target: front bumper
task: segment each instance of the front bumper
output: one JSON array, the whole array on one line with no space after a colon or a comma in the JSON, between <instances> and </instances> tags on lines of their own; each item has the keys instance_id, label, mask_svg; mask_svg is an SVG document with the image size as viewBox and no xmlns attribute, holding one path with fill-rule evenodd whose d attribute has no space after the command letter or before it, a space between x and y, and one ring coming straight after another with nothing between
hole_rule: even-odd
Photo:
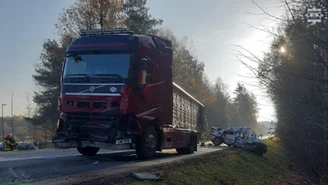
<instances>
[{"instance_id":1,"label":"front bumper","mask_svg":"<svg viewBox=\"0 0 328 185\"><path fill-rule=\"evenodd\" d=\"M83 147L88 146L112 149L118 148L119 149L134 148L135 139L138 134L139 127L134 116L130 115L107 114L67 114L65 120L60 117L59 125L57 131L57 136L53 138L53 142L56 148L71 148L79 146Z\"/></svg>"},{"instance_id":2,"label":"front bumper","mask_svg":"<svg viewBox=\"0 0 328 185\"><path fill-rule=\"evenodd\" d=\"M117 150L128 150L134 148L132 145L133 144L124 143L126 144L112 144L108 143L96 142L85 141L79 142L72 141L70 142L54 142L54 147L57 148L64 149L82 147L94 147L106 149Z\"/></svg>"}]
</instances>

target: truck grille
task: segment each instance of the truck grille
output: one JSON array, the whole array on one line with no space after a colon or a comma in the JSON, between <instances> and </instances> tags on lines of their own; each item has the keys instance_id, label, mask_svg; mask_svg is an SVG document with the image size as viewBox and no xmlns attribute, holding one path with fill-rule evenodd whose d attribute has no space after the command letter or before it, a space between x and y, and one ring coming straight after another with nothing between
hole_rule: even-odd
<instances>
[{"instance_id":1,"label":"truck grille","mask_svg":"<svg viewBox=\"0 0 328 185\"><path fill-rule=\"evenodd\" d=\"M91 118L87 120L83 121L76 119L75 120L71 118L69 121L70 125L71 136L77 140L87 140L92 141L109 142L113 142L116 136L117 130L118 125L120 121L120 118L116 116L112 116L105 120L101 119L96 120Z\"/></svg>"},{"instance_id":2,"label":"truck grille","mask_svg":"<svg viewBox=\"0 0 328 185\"><path fill-rule=\"evenodd\" d=\"M80 101L75 102L72 100L67 100L66 103L66 105L70 107L74 107L74 103L76 103L76 108L85 109L90 109L92 104L92 108L95 109L104 110L110 107L111 108L115 108L119 107L119 103L115 102L111 102L109 106L108 106L106 102L96 102Z\"/></svg>"},{"instance_id":3,"label":"truck grille","mask_svg":"<svg viewBox=\"0 0 328 185\"><path fill-rule=\"evenodd\" d=\"M94 102L93 104L93 108L96 109L103 109L101 110L107 109L107 104L104 102Z\"/></svg>"},{"instance_id":4,"label":"truck grille","mask_svg":"<svg viewBox=\"0 0 328 185\"><path fill-rule=\"evenodd\" d=\"M90 106L90 103L88 102L78 102L77 104L77 108L88 108L89 110Z\"/></svg>"}]
</instances>

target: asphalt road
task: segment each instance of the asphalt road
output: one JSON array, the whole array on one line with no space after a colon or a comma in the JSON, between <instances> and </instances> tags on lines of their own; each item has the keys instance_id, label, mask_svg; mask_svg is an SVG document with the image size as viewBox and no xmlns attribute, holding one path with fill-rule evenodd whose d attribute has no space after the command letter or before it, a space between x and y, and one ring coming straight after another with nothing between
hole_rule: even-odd
<instances>
[{"instance_id":1,"label":"asphalt road","mask_svg":"<svg viewBox=\"0 0 328 185\"><path fill-rule=\"evenodd\" d=\"M224 149L227 147L199 147L196 153L188 155L180 155L175 152L175 150L167 150L157 154L156 158L151 160L143 161L137 159L135 153L132 151L125 151L121 152L105 150L101 150L96 156L88 157L80 155L75 149L61 150L44 150L32 151L16 152L0 153L0 184L18 184L22 183L41 184L65 184L80 183L111 174L120 173L127 170L138 169L138 168L166 163L188 158Z\"/></svg>"}]
</instances>

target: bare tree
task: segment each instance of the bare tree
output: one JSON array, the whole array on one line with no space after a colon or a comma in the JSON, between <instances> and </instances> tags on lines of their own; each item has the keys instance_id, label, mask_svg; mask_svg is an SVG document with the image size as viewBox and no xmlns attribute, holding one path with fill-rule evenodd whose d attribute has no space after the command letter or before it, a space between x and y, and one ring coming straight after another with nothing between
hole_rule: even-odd
<instances>
[{"instance_id":1,"label":"bare tree","mask_svg":"<svg viewBox=\"0 0 328 185\"><path fill-rule=\"evenodd\" d=\"M310 1L290 1L284 0L283 2L288 14L286 19L276 17L265 11L260 5L256 4L264 14L281 22L280 26L275 34L271 34L274 38L270 50L266 53L264 58L258 58L251 52L245 48L238 46L237 59L252 72L253 75L260 81L260 85L266 88L268 93L275 105L277 113L277 121L275 133L280 137L288 155L293 159L297 167L311 175L320 178L327 178L327 144L324 139L326 130L325 123L328 121L324 115L328 110L328 108L324 101L324 97L327 92L324 87L327 82L323 75L324 68L328 66L324 59L323 52L327 45L323 38L327 31L325 27L321 25L312 26L308 24L305 15L307 7L311 7L314 5L309 6ZM280 49L284 46L284 50Z\"/></svg>"},{"instance_id":2,"label":"bare tree","mask_svg":"<svg viewBox=\"0 0 328 185\"><path fill-rule=\"evenodd\" d=\"M80 29L89 29L110 28L120 26L122 26L122 20L123 0L80 0L75 2L71 7L67 9L60 15L58 23L56 25L57 30L60 35L68 35L77 36Z\"/></svg>"}]
</instances>

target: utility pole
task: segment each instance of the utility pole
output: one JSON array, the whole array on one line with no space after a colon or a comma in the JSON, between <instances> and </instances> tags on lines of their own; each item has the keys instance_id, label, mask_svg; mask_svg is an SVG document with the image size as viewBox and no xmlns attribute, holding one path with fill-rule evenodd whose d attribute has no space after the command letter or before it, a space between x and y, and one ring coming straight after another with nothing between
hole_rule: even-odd
<instances>
[{"instance_id":1,"label":"utility pole","mask_svg":"<svg viewBox=\"0 0 328 185\"><path fill-rule=\"evenodd\" d=\"M13 103L13 98L14 94L12 92L11 106L11 113L12 121L11 119L12 123L11 127L12 125L12 133L14 137L14 116Z\"/></svg>"},{"instance_id":2,"label":"utility pole","mask_svg":"<svg viewBox=\"0 0 328 185\"><path fill-rule=\"evenodd\" d=\"M24 94L26 95L26 99L27 103L26 109L28 110L28 117L30 120L31 116L31 107L32 109L30 99L30 94L28 93ZM30 139L31 137L31 124L29 120L28 122L28 135Z\"/></svg>"},{"instance_id":3,"label":"utility pole","mask_svg":"<svg viewBox=\"0 0 328 185\"><path fill-rule=\"evenodd\" d=\"M2 141L4 141L4 120L3 111L3 107L7 105L6 104L2 104Z\"/></svg>"},{"instance_id":4,"label":"utility pole","mask_svg":"<svg viewBox=\"0 0 328 185\"><path fill-rule=\"evenodd\" d=\"M103 30L103 1L101 0L100 3L100 23L99 21L100 25L101 30Z\"/></svg>"},{"instance_id":5,"label":"utility pole","mask_svg":"<svg viewBox=\"0 0 328 185\"><path fill-rule=\"evenodd\" d=\"M101 11L100 24L101 30L103 30L103 15Z\"/></svg>"},{"instance_id":6,"label":"utility pole","mask_svg":"<svg viewBox=\"0 0 328 185\"><path fill-rule=\"evenodd\" d=\"M327 35L328 29L328 11L327 13L328 0L323 0L320 2L322 2L324 6L323 7L325 11L325 17L324 22L325 32L323 40L324 46L324 57L323 55L325 65L324 66L324 106L326 107L328 104L328 91L327 87L328 77L328 68L327 70L328 62L328 33ZM324 118L323 122L324 126L324 167L324 173L327 173L328 173L328 145L328 120L328 112L325 108L324 113ZM327 177L328 174L326 174Z\"/></svg>"}]
</instances>

